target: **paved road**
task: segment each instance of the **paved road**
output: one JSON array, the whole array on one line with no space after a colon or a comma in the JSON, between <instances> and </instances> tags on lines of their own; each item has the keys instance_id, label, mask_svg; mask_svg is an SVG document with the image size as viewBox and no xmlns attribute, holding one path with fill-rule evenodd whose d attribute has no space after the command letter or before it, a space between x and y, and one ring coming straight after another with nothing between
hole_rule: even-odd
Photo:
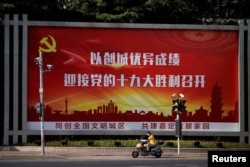
<instances>
[{"instance_id":1,"label":"paved road","mask_svg":"<svg viewBox=\"0 0 250 167\"><path fill-rule=\"evenodd\" d=\"M85 160L54 160L6 160L0 160L0 166L3 167L26 167L31 166L31 167L35 166L36 167L70 167L68 166L77 167L81 167L85 166L88 167L207 167L207 163L205 159L197 160L175 160L171 159L167 160L167 159L163 160L153 159L147 159L139 158L141 159L125 160L121 160L103 161L97 160L93 161L93 160L89 161Z\"/></svg>"},{"instance_id":2,"label":"paved road","mask_svg":"<svg viewBox=\"0 0 250 167\"><path fill-rule=\"evenodd\" d=\"M163 153L161 158L156 158L153 156L140 156L137 158L132 158L131 153L126 152L122 153L103 153L105 152L97 153L94 154L90 152L83 153L71 152L64 153L66 152L58 153L47 153L44 155L39 154L41 153L35 152L8 152L4 151L6 152L0 152L0 160L17 159L58 159L79 160L113 160L113 159L117 160L121 160L142 159L156 159L160 160L173 159L191 159L189 160L198 159L207 159L207 154L205 153L182 153L178 155L177 153Z\"/></svg>"},{"instance_id":3,"label":"paved road","mask_svg":"<svg viewBox=\"0 0 250 167\"><path fill-rule=\"evenodd\" d=\"M130 155L134 148L85 148L63 147L46 147L45 155L41 155L41 149L38 147L13 147L9 148L3 148L0 152L0 167L12 167L16 166L21 167L33 166L38 167L67 167L72 166L76 167L80 166L95 167L137 167L191 167L203 167L207 166L207 152L203 151L199 152L192 150L180 152L179 156L176 150L164 149L163 153L161 158L156 158L153 156L139 156L138 158L134 158Z\"/></svg>"},{"instance_id":4,"label":"paved road","mask_svg":"<svg viewBox=\"0 0 250 167\"><path fill-rule=\"evenodd\" d=\"M95 151L85 150L80 151L72 150L68 150L68 149L64 151L63 150L59 151L47 151L46 150L45 155L41 155L41 151L31 151L33 150L27 151L0 151L0 160L17 159L53 159L84 160L114 160L112 159L119 160L130 160L135 158L132 157L131 154L132 150L111 150L107 149L106 151L101 149L96 148L96 150ZM207 159L207 153L187 152L180 153L179 155L175 152L163 152L161 158L156 158L153 156L140 156L136 158L135 159L157 159L161 160L168 159L191 159L189 160L198 159Z\"/></svg>"},{"instance_id":5,"label":"paved road","mask_svg":"<svg viewBox=\"0 0 250 167\"><path fill-rule=\"evenodd\" d=\"M0 160L3 159L83 159L87 160L92 159L119 159L117 160L124 159L133 159L131 155L134 148L122 148L124 147L117 148L107 147L109 148L89 147L45 147L45 155L41 155L41 147L7 147L1 149L0 154ZM186 159L207 159L207 152L203 150L181 150L179 156L175 149L165 149L164 147L162 157L158 159L171 159L169 158L176 159L181 159L179 158ZM147 157L150 158L156 158L154 157ZM143 156L138 158L144 158Z\"/></svg>"}]
</instances>

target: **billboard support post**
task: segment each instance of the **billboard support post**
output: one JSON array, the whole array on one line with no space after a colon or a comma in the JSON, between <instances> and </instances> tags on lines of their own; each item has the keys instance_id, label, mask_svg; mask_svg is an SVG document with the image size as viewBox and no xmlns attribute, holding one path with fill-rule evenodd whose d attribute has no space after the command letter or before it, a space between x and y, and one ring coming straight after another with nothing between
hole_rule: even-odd
<instances>
[{"instance_id":1,"label":"billboard support post","mask_svg":"<svg viewBox=\"0 0 250 167\"><path fill-rule=\"evenodd\" d=\"M39 86L40 102L40 116L41 132L41 154L44 155L45 155L45 149L44 132L44 95L43 78L43 73L49 71L53 68L53 65L47 64L47 68L49 69L45 70L43 68L43 61L42 52L39 52L39 57L35 58L35 62L38 64L39 68Z\"/></svg>"}]
</instances>

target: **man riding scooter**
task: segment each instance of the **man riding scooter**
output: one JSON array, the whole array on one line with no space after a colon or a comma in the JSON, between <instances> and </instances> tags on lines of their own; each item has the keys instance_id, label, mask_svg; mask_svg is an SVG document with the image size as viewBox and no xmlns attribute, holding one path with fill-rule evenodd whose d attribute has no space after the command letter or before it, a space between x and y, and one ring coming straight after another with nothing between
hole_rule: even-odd
<instances>
[{"instance_id":1,"label":"man riding scooter","mask_svg":"<svg viewBox=\"0 0 250 167\"><path fill-rule=\"evenodd\" d=\"M148 137L147 139L140 139L140 141L136 146L136 147L132 153L132 157L135 158L137 158L139 155L144 156L154 156L158 158L160 158L162 153L161 147L160 145L164 143L162 142L156 141L154 137L151 133L152 132L148 132L146 133Z\"/></svg>"},{"instance_id":2,"label":"man riding scooter","mask_svg":"<svg viewBox=\"0 0 250 167\"><path fill-rule=\"evenodd\" d=\"M151 132L147 132L146 134L148 137L148 142L144 145L146 145L147 151L151 151L149 150L156 145L156 141L154 137Z\"/></svg>"}]
</instances>

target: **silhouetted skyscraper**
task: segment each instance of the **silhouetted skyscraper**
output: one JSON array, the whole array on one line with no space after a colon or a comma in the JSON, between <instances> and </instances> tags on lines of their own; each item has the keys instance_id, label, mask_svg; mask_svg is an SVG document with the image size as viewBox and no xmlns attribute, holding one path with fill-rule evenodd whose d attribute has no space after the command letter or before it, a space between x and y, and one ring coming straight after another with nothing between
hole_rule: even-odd
<instances>
[{"instance_id":1,"label":"silhouetted skyscraper","mask_svg":"<svg viewBox=\"0 0 250 167\"><path fill-rule=\"evenodd\" d=\"M65 115L68 115L68 102L67 97L66 95L65 104Z\"/></svg>"},{"instance_id":2,"label":"silhouetted skyscraper","mask_svg":"<svg viewBox=\"0 0 250 167\"><path fill-rule=\"evenodd\" d=\"M223 111L222 110L223 103L222 102L222 98L223 100L222 96L221 87L218 86L217 83L213 86L212 90L211 101L211 110L210 117L214 119L212 120L221 120L222 118Z\"/></svg>"}]
</instances>

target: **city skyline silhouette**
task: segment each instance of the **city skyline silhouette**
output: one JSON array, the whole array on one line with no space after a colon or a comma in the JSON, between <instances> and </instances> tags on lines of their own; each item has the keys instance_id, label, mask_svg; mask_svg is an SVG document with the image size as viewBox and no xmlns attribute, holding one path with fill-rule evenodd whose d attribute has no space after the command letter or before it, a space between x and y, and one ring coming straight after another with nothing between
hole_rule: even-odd
<instances>
[{"instance_id":1,"label":"city skyline silhouette","mask_svg":"<svg viewBox=\"0 0 250 167\"><path fill-rule=\"evenodd\" d=\"M149 111L133 109L128 109L124 111L119 110L119 106L114 103L116 101L110 100L108 104L99 105L91 109L78 111L74 109L72 114L68 114L68 101L67 97L66 97L64 110L53 110L51 106L46 105L44 109L44 121L51 121L49 122L58 121L99 121L97 122L104 121L102 122L109 121L138 122L145 121L150 122L175 121L177 113L173 109L169 115L165 115L161 112L157 112L150 110ZM180 117L182 121L189 122L238 122L239 119L238 114L238 100L235 104L235 107L228 111L226 116L223 116L224 111L222 109L223 105L222 101L223 99L221 89L216 83L212 89L210 112L208 109L204 109L202 105L194 111L188 111L188 104L185 111L181 113ZM39 121L39 116L36 112L35 106L31 106L33 107L29 107L28 121Z\"/></svg>"}]
</instances>

